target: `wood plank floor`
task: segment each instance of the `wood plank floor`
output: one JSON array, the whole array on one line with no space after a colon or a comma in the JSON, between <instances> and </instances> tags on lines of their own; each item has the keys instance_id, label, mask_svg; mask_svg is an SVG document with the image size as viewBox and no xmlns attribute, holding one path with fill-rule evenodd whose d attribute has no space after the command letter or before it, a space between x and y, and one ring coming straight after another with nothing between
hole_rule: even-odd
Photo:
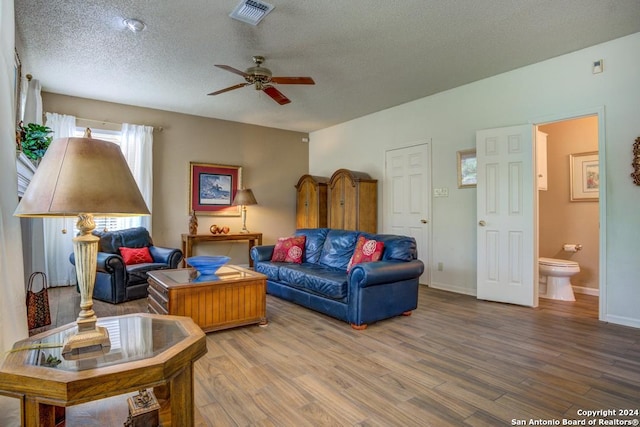
<instances>
[{"instance_id":1,"label":"wood plank floor","mask_svg":"<svg viewBox=\"0 0 640 427\"><path fill-rule=\"evenodd\" d=\"M208 353L196 363L195 375L196 425L201 426L485 426L516 425L521 420L587 419L578 410L640 409L640 330L598 322L597 297L578 294L576 303L542 300L538 309L481 301L469 296L440 291L421 286L419 306L412 316L396 318L370 325L365 331L355 331L347 324L271 296L267 296L268 327L249 326L207 334ZM70 408L67 426L121 425L126 417L126 399L121 397ZM50 293L53 321L61 325L75 320L79 297L73 288L53 288ZM114 306L97 301L94 308L100 317L147 310L145 299Z\"/></svg>"}]
</instances>

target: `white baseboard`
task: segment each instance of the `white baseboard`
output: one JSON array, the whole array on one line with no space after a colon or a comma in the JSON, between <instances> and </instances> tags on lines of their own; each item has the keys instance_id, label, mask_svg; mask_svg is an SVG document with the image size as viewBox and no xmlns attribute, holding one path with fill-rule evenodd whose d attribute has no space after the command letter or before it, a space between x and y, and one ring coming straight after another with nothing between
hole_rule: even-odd
<instances>
[{"instance_id":1,"label":"white baseboard","mask_svg":"<svg viewBox=\"0 0 640 427\"><path fill-rule=\"evenodd\" d=\"M607 322L629 327L640 328L640 319L624 317L620 316L608 315L603 320Z\"/></svg>"},{"instance_id":2,"label":"white baseboard","mask_svg":"<svg viewBox=\"0 0 640 427\"><path fill-rule=\"evenodd\" d=\"M462 287L443 283L433 282L427 286L432 288L437 289L453 292L467 295L476 296L476 289L470 289Z\"/></svg>"},{"instance_id":3,"label":"white baseboard","mask_svg":"<svg viewBox=\"0 0 640 427\"><path fill-rule=\"evenodd\" d=\"M466 288L458 286L445 283L433 282L430 285L425 285L433 288L467 295L476 296L476 291L474 288L473 290ZM599 297L599 289L589 288L586 287L572 286L574 293L590 295Z\"/></svg>"},{"instance_id":4,"label":"white baseboard","mask_svg":"<svg viewBox=\"0 0 640 427\"><path fill-rule=\"evenodd\" d=\"M458 293L472 296L476 296L476 291L466 288L449 284L434 282L430 284L420 284L426 286L436 289ZM609 315L603 319L604 322L637 328L640 328L640 319ZM599 296L599 289L580 287L573 287L574 292L577 293Z\"/></svg>"},{"instance_id":5,"label":"white baseboard","mask_svg":"<svg viewBox=\"0 0 640 427\"><path fill-rule=\"evenodd\" d=\"M573 288L574 293L584 294L589 295L595 296L599 296L599 289L582 287L576 286L571 287Z\"/></svg>"}]
</instances>

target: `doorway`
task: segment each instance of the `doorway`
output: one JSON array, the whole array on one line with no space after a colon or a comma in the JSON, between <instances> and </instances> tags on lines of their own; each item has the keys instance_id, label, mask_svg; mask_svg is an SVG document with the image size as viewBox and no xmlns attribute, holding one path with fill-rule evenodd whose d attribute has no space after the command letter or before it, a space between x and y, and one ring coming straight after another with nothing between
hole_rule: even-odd
<instances>
[{"instance_id":1,"label":"doorway","mask_svg":"<svg viewBox=\"0 0 640 427\"><path fill-rule=\"evenodd\" d=\"M542 117L525 125L508 128L488 129L476 132L478 175L478 239L477 243L478 263L477 295L479 299L505 302L536 307L538 302L538 198L535 168L535 144L533 136L537 126L591 116L597 117L597 144L599 172L598 239L598 250L599 320L606 319L606 265L603 261L606 257L606 192L604 106L569 114L560 114ZM504 160L490 157L499 153L524 154L517 158ZM503 211L509 213L507 222L500 220L499 215ZM520 220L513 229L511 223L514 218ZM480 201L495 201L485 206L481 205ZM503 172L508 179L501 179Z\"/></svg>"},{"instance_id":2,"label":"doorway","mask_svg":"<svg viewBox=\"0 0 640 427\"><path fill-rule=\"evenodd\" d=\"M429 144L425 142L419 142L415 145L386 151L385 156L384 192L383 196L385 209L384 214L384 233L410 236L415 238L418 252L418 258L424 260L425 270L419 281L420 284L430 284L430 214L431 172Z\"/></svg>"},{"instance_id":3,"label":"doorway","mask_svg":"<svg viewBox=\"0 0 640 427\"><path fill-rule=\"evenodd\" d=\"M576 299L582 294L599 296L599 191L599 177L594 174L593 159L598 157L598 117L594 115L537 125L536 147L538 170L538 257L542 257L577 262L580 267L580 272L570 278ZM595 175L587 181L580 166L584 164L590 165L589 173ZM540 296L544 296L544 277L540 284ZM589 191L585 193L582 189L584 184L589 184ZM542 170L539 166L548 166Z\"/></svg>"}]
</instances>

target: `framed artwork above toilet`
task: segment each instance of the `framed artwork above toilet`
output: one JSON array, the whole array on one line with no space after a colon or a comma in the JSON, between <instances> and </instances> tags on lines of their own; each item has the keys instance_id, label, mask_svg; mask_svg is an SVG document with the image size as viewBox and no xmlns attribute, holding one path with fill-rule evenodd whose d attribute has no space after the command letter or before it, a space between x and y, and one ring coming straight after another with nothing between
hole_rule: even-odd
<instances>
[{"instance_id":1,"label":"framed artwork above toilet","mask_svg":"<svg viewBox=\"0 0 640 427\"><path fill-rule=\"evenodd\" d=\"M599 197L599 165L598 152L587 152L583 153L570 154L570 201L598 201Z\"/></svg>"}]
</instances>

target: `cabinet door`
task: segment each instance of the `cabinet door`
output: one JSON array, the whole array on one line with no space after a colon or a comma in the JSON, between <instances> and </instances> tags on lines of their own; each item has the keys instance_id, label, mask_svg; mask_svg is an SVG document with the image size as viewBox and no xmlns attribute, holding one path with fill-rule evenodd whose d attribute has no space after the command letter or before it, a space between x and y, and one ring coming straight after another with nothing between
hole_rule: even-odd
<instances>
[{"instance_id":1,"label":"cabinet door","mask_svg":"<svg viewBox=\"0 0 640 427\"><path fill-rule=\"evenodd\" d=\"M297 189L296 212L296 228L309 228L308 222L309 207L309 199L308 192L309 184L306 180L299 185Z\"/></svg>"},{"instance_id":2,"label":"cabinet door","mask_svg":"<svg viewBox=\"0 0 640 427\"><path fill-rule=\"evenodd\" d=\"M547 138L547 134L536 130L536 162L537 174L538 190L547 190Z\"/></svg>"},{"instance_id":3,"label":"cabinet door","mask_svg":"<svg viewBox=\"0 0 640 427\"><path fill-rule=\"evenodd\" d=\"M341 229L345 228L344 223L344 177L335 181L333 186L330 190L330 201L329 224L329 228Z\"/></svg>"},{"instance_id":4,"label":"cabinet door","mask_svg":"<svg viewBox=\"0 0 640 427\"><path fill-rule=\"evenodd\" d=\"M343 228L347 230L358 230L359 226L359 222L358 213L359 209L358 188L359 183L355 183L350 180L345 178L343 181L343 192L342 190L343 198Z\"/></svg>"},{"instance_id":5,"label":"cabinet door","mask_svg":"<svg viewBox=\"0 0 640 427\"><path fill-rule=\"evenodd\" d=\"M318 227L318 210L319 202L318 187L312 182L307 180L301 183L299 189L298 189L297 202L296 228L311 228Z\"/></svg>"}]
</instances>

